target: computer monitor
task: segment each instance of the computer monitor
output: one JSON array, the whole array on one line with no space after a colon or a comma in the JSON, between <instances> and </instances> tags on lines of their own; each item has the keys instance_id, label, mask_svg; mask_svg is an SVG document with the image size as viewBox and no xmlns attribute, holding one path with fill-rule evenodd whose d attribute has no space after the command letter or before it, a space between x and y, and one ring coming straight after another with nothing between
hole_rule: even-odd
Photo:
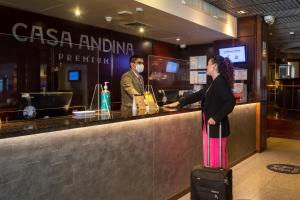
<instances>
[{"instance_id":1,"label":"computer monitor","mask_svg":"<svg viewBox=\"0 0 300 200\"><path fill-rule=\"evenodd\" d=\"M3 83L3 79L0 79L0 92L3 92L4 87Z\"/></svg>"},{"instance_id":2,"label":"computer monitor","mask_svg":"<svg viewBox=\"0 0 300 200\"><path fill-rule=\"evenodd\" d=\"M79 70L71 70L69 71L68 72L68 81L80 81L81 79L81 71Z\"/></svg>"},{"instance_id":3,"label":"computer monitor","mask_svg":"<svg viewBox=\"0 0 300 200\"><path fill-rule=\"evenodd\" d=\"M224 48L220 48L219 51L219 55L225 58L229 58L232 63L245 63L247 61L246 54L246 46L242 45L244 46L239 46Z\"/></svg>"},{"instance_id":4,"label":"computer monitor","mask_svg":"<svg viewBox=\"0 0 300 200\"><path fill-rule=\"evenodd\" d=\"M177 73L179 66L179 64L175 62L168 61L166 67L166 72L169 73Z\"/></svg>"}]
</instances>

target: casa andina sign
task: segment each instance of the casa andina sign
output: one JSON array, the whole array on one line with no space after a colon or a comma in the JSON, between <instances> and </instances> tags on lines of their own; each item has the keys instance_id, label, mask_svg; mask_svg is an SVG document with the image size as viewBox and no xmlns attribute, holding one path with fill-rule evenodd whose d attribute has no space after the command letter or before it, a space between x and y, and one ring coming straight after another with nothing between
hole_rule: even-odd
<instances>
[{"instance_id":1,"label":"casa andina sign","mask_svg":"<svg viewBox=\"0 0 300 200\"><path fill-rule=\"evenodd\" d=\"M56 47L61 49L61 51L57 51L56 57L60 63L64 61L68 62L85 63L95 63L110 64L111 54L122 55L133 55L134 51L133 43L123 41L113 40L103 37L95 37L90 35L84 34L79 34L79 37L72 37L72 33L68 31L64 30L59 31L59 30L52 28L45 28L41 26L37 25L29 25L23 22L19 22L12 25L11 31L13 38L19 42L26 42L33 43L38 41L41 45L47 45L50 47ZM73 53L76 52L81 52L82 49L84 53Z\"/></svg>"}]
</instances>

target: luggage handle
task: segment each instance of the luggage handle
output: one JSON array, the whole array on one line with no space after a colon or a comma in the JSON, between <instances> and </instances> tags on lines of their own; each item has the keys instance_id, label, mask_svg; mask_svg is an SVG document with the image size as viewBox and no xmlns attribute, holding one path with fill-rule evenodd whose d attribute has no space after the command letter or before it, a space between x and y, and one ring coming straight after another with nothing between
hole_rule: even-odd
<instances>
[{"instance_id":1,"label":"luggage handle","mask_svg":"<svg viewBox=\"0 0 300 200\"><path fill-rule=\"evenodd\" d=\"M219 167L222 168L222 126L220 121L219 126ZM209 142L210 136L210 126L207 122L207 166L210 167L210 140Z\"/></svg>"}]
</instances>

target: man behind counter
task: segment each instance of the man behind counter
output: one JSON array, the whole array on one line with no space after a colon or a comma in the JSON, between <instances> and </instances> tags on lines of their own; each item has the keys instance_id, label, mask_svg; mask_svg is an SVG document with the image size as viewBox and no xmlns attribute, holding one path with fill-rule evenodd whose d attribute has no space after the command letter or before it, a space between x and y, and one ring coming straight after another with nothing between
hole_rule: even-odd
<instances>
[{"instance_id":1,"label":"man behind counter","mask_svg":"<svg viewBox=\"0 0 300 200\"><path fill-rule=\"evenodd\" d=\"M144 93L144 84L143 77L139 74L144 71L144 61L142 57L138 55L134 55L130 57L130 63L129 61L130 66L130 70L122 75L120 84L121 88L121 102L122 100L121 108L121 112L131 111L132 108L133 98L134 95L143 95Z\"/></svg>"}]
</instances>

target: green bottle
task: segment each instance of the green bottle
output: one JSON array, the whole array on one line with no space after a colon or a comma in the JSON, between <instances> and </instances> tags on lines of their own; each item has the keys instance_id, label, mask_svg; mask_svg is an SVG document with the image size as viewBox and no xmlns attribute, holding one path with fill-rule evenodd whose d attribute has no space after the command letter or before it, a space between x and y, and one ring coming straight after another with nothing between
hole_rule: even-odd
<instances>
[{"instance_id":1,"label":"green bottle","mask_svg":"<svg viewBox=\"0 0 300 200\"><path fill-rule=\"evenodd\" d=\"M101 91L101 112L110 112L111 108L110 103L111 105L110 96L110 92L109 92L107 84L110 82L104 82L104 90Z\"/></svg>"}]
</instances>

